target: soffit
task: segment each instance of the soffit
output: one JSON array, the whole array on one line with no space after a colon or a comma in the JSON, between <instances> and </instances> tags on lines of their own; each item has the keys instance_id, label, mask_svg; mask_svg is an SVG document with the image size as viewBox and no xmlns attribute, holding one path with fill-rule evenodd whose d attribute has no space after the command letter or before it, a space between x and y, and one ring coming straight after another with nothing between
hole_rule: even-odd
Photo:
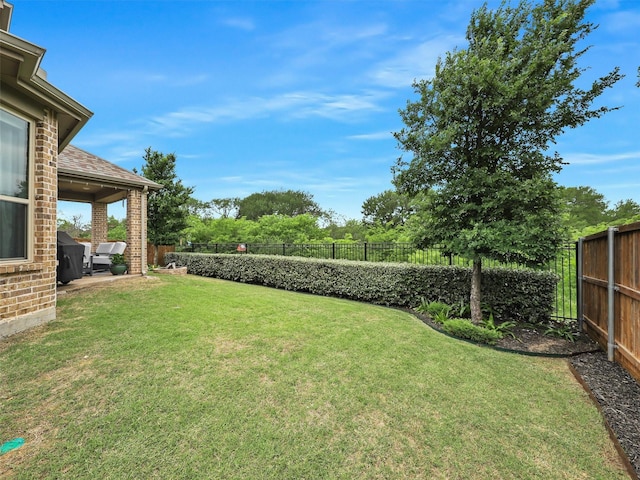
<instances>
[{"instance_id":1,"label":"soffit","mask_svg":"<svg viewBox=\"0 0 640 480\"><path fill-rule=\"evenodd\" d=\"M86 151L69 144L58 156L58 195L60 200L103 203L112 203L126 198L129 191L133 189L140 190L159 190L162 186Z\"/></svg>"}]
</instances>

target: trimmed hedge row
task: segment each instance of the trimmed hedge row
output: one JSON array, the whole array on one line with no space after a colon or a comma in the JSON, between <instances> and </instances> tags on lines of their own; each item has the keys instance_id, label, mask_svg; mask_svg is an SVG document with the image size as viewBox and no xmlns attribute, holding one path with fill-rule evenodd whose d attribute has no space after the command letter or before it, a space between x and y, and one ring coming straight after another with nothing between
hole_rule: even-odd
<instances>
[{"instance_id":1,"label":"trimmed hedge row","mask_svg":"<svg viewBox=\"0 0 640 480\"><path fill-rule=\"evenodd\" d=\"M421 265L398 263L380 263L258 255L210 254L172 252L165 255L165 262L175 262L177 266L186 266L188 273L203 276L321 295L345 298L375 304L404 307L416 307L422 300L431 301L437 300L453 306L462 302L468 303L472 269L458 266ZM500 321L515 320L535 323L549 320L555 298L555 286L559 277L549 272L495 268L483 270L483 303L490 305L496 319Z\"/></svg>"}]
</instances>

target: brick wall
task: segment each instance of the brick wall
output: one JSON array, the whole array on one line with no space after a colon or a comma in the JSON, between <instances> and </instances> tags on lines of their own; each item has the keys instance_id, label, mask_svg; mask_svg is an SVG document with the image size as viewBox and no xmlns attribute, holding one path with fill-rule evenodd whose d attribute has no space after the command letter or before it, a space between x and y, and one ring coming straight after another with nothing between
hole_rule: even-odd
<instances>
[{"instance_id":1,"label":"brick wall","mask_svg":"<svg viewBox=\"0 0 640 480\"><path fill-rule=\"evenodd\" d=\"M146 200L147 194L139 190L129 190L127 198L127 221L126 225L127 231L127 248L125 253L125 257L128 265L128 270L129 274L147 274L146 253L146 240L143 243L142 238L146 239Z\"/></svg>"},{"instance_id":2,"label":"brick wall","mask_svg":"<svg viewBox=\"0 0 640 480\"><path fill-rule=\"evenodd\" d=\"M57 249L56 232L57 186L57 118L55 113L45 109L42 119L35 124L35 147L33 155L33 176L34 180L33 199L33 258L31 262L1 263L0 268L0 337L6 336L45 322L55 319L56 289L56 255Z\"/></svg>"},{"instance_id":3,"label":"brick wall","mask_svg":"<svg viewBox=\"0 0 640 480\"><path fill-rule=\"evenodd\" d=\"M92 237L91 241L92 245L92 251L95 251L100 243L107 242L108 236L108 225L107 204L94 202L92 205Z\"/></svg>"}]
</instances>

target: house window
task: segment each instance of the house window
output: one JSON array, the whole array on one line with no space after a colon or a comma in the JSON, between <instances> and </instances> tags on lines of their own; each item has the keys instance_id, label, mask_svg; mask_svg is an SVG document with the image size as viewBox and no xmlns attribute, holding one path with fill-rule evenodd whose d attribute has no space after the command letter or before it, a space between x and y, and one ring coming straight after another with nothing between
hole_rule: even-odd
<instances>
[{"instance_id":1,"label":"house window","mask_svg":"<svg viewBox=\"0 0 640 480\"><path fill-rule=\"evenodd\" d=\"M29 122L0 108L0 261L28 259L28 247L29 227L28 214L30 205L29 182Z\"/></svg>"}]
</instances>

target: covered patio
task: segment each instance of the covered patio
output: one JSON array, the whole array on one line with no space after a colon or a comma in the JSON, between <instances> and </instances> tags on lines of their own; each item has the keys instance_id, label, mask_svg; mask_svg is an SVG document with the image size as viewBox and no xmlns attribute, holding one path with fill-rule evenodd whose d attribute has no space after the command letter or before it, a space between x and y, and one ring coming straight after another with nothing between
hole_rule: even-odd
<instances>
[{"instance_id":1,"label":"covered patio","mask_svg":"<svg viewBox=\"0 0 640 480\"><path fill-rule=\"evenodd\" d=\"M58 156L58 200L91 203L91 236L92 252L100 243L107 242L108 224L107 205L126 199L126 239L127 247L125 253L129 274L147 274L147 234L146 230L147 216L147 196L149 191L162 189L162 185L135 174L108 161L72 145L68 145Z\"/></svg>"}]
</instances>

